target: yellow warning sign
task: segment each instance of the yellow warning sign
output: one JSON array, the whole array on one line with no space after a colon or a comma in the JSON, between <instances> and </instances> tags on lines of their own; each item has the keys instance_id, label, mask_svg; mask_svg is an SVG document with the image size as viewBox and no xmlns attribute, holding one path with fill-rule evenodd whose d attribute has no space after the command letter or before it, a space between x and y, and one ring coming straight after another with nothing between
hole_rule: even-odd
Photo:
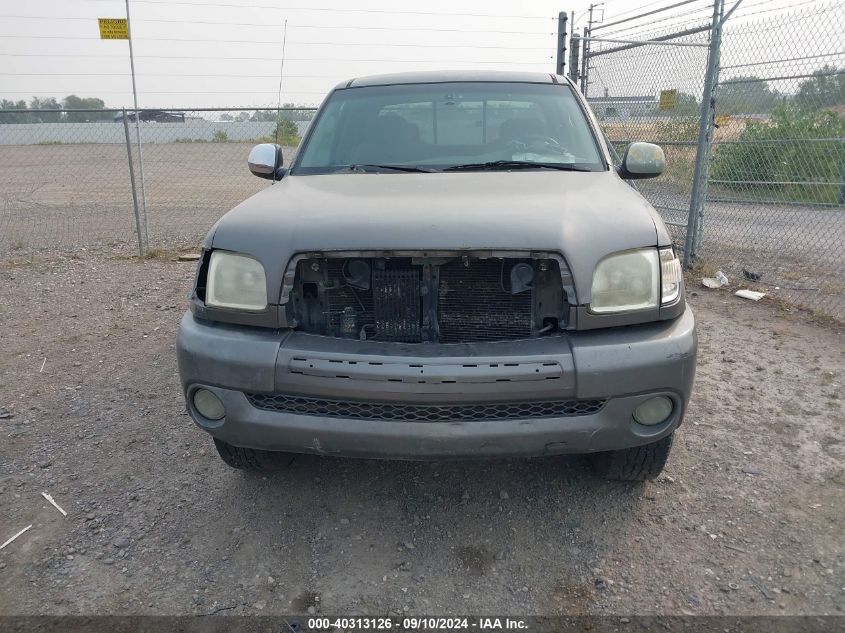
<instances>
[{"instance_id":1,"label":"yellow warning sign","mask_svg":"<svg viewBox=\"0 0 845 633\"><path fill-rule=\"evenodd\" d=\"M672 89L670 90L664 90L660 92L659 103L659 110L667 110L674 109L678 103L678 93L677 89Z\"/></svg>"},{"instance_id":2,"label":"yellow warning sign","mask_svg":"<svg viewBox=\"0 0 845 633\"><path fill-rule=\"evenodd\" d=\"M121 19L99 18L98 20L101 39L129 39L128 23L127 19Z\"/></svg>"}]
</instances>

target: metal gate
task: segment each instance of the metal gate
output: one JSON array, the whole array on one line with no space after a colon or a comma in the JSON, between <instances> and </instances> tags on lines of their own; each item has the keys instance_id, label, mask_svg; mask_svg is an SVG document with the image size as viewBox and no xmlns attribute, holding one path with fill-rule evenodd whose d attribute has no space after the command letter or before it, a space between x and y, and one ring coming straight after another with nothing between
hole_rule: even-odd
<instances>
[{"instance_id":1,"label":"metal gate","mask_svg":"<svg viewBox=\"0 0 845 633\"><path fill-rule=\"evenodd\" d=\"M702 95L712 90L718 56L719 2L716 7L706 2L697 1L680 3L688 6L690 19L680 28L673 24L661 27L660 22L677 16L670 6L586 27L582 36L573 35L571 42L570 77L579 84L597 117L610 144L620 156L629 142L645 141L659 144L667 155L667 171L660 179L638 182L636 187L661 213L688 266L696 247L696 228L704 195L700 185L705 180L712 118L707 98L702 108Z\"/></svg>"}]
</instances>

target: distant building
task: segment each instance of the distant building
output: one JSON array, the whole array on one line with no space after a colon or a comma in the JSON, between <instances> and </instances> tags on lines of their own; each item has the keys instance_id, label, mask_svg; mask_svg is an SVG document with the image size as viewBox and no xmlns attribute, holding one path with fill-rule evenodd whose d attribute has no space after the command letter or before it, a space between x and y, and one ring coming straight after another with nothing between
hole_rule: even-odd
<instances>
[{"instance_id":1,"label":"distant building","mask_svg":"<svg viewBox=\"0 0 845 633\"><path fill-rule=\"evenodd\" d=\"M656 96L649 95L645 96L587 97L587 100L596 115L599 119L626 119L645 116L653 116L658 109L658 100Z\"/></svg>"},{"instance_id":2,"label":"distant building","mask_svg":"<svg viewBox=\"0 0 845 633\"><path fill-rule=\"evenodd\" d=\"M141 122L157 122L162 123L185 122L185 114L182 112L176 112L160 110L142 110L138 112L138 116ZM126 114L127 120L134 122L136 115L134 112ZM120 121L124 114L119 114L114 117L114 121Z\"/></svg>"}]
</instances>

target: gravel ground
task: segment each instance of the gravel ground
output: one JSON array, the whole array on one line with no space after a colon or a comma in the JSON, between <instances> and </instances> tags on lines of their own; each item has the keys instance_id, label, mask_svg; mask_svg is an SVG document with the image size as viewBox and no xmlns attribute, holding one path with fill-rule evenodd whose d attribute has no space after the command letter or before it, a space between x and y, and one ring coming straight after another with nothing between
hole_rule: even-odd
<instances>
[{"instance_id":1,"label":"gravel ground","mask_svg":"<svg viewBox=\"0 0 845 633\"><path fill-rule=\"evenodd\" d=\"M407 463L298 458L289 472L268 478L231 471L216 456L210 439L186 417L177 379L174 340L194 266L170 261L88 257L2 265L0 269L0 323L4 352L0 357L0 540L30 524L34 527L0 552L0 614L241 614L316 613L701 614L841 614L845 603L845 511L844 422L845 335L768 304L745 302L721 291L695 291L690 296L700 327L700 366L693 401L664 475L658 481L635 485L604 482L592 476L582 457L440 463ZM40 496L48 491L69 514L64 518Z\"/></svg>"}]
</instances>

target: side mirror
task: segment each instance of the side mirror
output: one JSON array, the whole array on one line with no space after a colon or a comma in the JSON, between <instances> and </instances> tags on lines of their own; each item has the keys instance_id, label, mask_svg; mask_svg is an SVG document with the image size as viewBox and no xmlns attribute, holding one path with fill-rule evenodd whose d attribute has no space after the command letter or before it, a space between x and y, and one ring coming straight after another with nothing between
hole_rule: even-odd
<instances>
[{"instance_id":1,"label":"side mirror","mask_svg":"<svg viewBox=\"0 0 845 633\"><path fill-rule=\"evenodd\" d=\"M271 179L275 180L279 179L277 172L283 165L282 149L280 145L269 143L262 143L253 147L248 156L248 165L252 174L260 178Z\"/></svg>"},{"instance_id":2,"label":"side mirror","mask_svg":"<svg viewBox=\"0 0 845 633\"><path fill-rule=\"evenodd\" d=\"M660 146L651 143L641 142L634 142L627 147L621 165L618 170L619 176L624 179L641 179L657 177L663 172L666 166L665 154Z\"/></svg>"}]
</instances>

